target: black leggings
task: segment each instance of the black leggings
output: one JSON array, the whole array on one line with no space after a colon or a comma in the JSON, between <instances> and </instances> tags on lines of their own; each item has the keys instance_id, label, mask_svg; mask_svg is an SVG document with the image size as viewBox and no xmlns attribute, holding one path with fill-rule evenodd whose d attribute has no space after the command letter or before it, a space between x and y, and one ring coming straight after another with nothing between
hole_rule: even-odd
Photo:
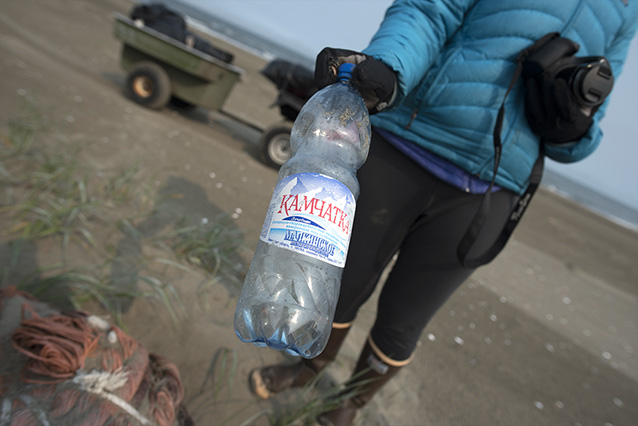
<instances>
[{"instance_id":1,"label":"black leggings","mask_svg":"<svg viewBox=\"0 0 638 426\"><path fill-rule=\"evenodd\" d=\"M379 299L376 320L370 335L379 350L393 361L401 362L409 359L426 324L450 296L469 276L474 270L463 267L458 261L456 252L459 241L467 229L482 199L483 194L469 194L436 178L391 145L379 133L373 132L370 154L367 161L357 174L361 187L346 266L343 275L341 291L335 315L335 323L345 324L353 321L360 307L372 294L383 271L395 254L399 252L398 259L385 284ZM499 235L518 197L512 192L502 189L492 194L490 214L469 255L473 257L483 252Z\"/></svg>"}]
</instances>

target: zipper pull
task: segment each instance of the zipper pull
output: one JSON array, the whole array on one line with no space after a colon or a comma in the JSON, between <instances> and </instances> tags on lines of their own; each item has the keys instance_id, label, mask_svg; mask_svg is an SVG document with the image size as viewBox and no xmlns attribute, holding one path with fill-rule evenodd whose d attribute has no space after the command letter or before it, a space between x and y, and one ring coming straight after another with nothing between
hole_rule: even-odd
<instances>
[{"instance_id":1,"label":"zipper pull","mask_svg":"<svg viewBox=\"0 0 638 426\"><path fill-rule=\"evenodd\" d=\"M416 117L418 113L418 108L415 108L412 113L410 119L408 123L405 127L406 130L410 128L412 124L412 123Z\"/></svg>"}]
</instances>

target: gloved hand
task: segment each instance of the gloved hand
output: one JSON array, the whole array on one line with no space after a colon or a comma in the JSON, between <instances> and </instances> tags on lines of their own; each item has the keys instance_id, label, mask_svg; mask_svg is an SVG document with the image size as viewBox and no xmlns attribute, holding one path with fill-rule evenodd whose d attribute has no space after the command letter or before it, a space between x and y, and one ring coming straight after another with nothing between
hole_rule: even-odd
<instances>
[{"instance_id":1,"label":"gloved hand","mask_svg":"<svg viewBox=\"0 0 638 426\"><path fill-rule=\"evenodd\" d=\"M577 101L566 81L561 78L555 80L551 90L544 89L531 77L526 83L527 91L525 100L526 106L525 111L528 124L535 133L542 137L543 141L555 144L577 142L587 133L593 122L593 115L600 106L584 108Z\"/></svg>"},{"instance_id":2,"label":"gloved hand","mask_svg":"<svg viewBox=\"0 0 638 426\"><path fill-rule=\"evenodd\" d=\"M317 55L315 71L315 84L320 89L337 81L337 71L339 66L344 63L352 63L357 65L353 72L352 83L362 96L370 114L377 113L390 105L397 86L396 74L386 65L370 56L362 53L349 50L329 48L325 48Z\"/></svg>"}]
</instances>

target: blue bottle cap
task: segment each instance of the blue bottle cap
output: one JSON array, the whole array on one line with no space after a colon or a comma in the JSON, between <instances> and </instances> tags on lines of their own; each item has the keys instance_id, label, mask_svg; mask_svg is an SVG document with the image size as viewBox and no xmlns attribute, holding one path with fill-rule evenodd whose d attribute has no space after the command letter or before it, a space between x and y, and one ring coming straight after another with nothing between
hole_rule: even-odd
<instances>
[{"instance_id":1,"label":"blue bottle cap","mask_svg":"<svg viewBox=\"0 0 638 426\"><path fill-rule=\"evenodd\" d=\"M344 63L339 66L337 75L338 81L349 81L352 77L352 73L355 67L357 67L353 64L349 63Z\"/></svg>"}]
</instances>

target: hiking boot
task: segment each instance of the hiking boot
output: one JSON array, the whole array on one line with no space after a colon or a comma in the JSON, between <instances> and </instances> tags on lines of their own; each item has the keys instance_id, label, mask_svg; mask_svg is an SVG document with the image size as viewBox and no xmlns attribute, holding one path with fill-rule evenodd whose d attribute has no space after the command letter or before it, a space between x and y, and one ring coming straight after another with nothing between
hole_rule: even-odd
<instances>
[{"instance_id":1,"label":"hiking boot","mask_svg":"<svg viewBox=\"0 0 638 426\"><path fill-rule=\"evenodd\" d=\"M251 389L255 395L262 399L266 399L270 398L276 394L290 388L303 386L319 374L330 362L334 360L349 330L349 324L334 324L328 341L324 350L316 357L312 359L302 359L292 364L276 365L256 368L249 374L249 380Z\"/></svg>"},{"instance_id":2,"label":"hiking boot","mask_svg":"<svg viewBox=\"0 0 638 426\"><path fill-rule=\"evenodd\" d=\"M344 400L339 408L322 414L316 419L321 426L348 426L352 424L359 409L369 402L377 391L381 389L400 369L410 361L393 361L383 354L376 347L370 338L368 338L351 377L348 381L342 395L355 393L351 397Z\"/></svg>"}]
</instances>

